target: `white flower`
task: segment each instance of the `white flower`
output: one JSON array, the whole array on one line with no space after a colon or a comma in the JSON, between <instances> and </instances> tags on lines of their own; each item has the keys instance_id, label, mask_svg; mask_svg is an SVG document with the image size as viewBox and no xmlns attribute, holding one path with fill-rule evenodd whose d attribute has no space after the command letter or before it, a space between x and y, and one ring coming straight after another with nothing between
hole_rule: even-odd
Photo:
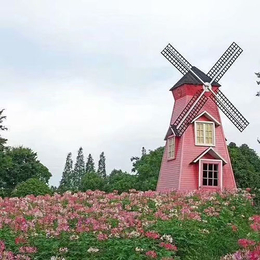
<instances>
[{"instance_id":1,"label":"white flower","mask_svg":"<svg viewBox=\"0 0 260 260\"><path fill-rule=\"evenodd\" d=\"M208 234L210 233L210 231L206 229L202 229L201 232L201 233Z\"/></svg>"},{"instance_id":2,"label":"white flower","mask_svg":"<svg viewBox=\"0 0 260 260\"><path fill-rule=\"evenodd\" d=\"M129 233L128 236L130 238L136 238L140 236L141 234L140 233L136 231L133 231Z\"/></svg>"},{"instance_id":3,"label":"white flower","mask_svg":"<svg viewBox=\"0 0 260 260\"><path fill-rule=\"evenodd\" d=\"M173 241L173 239L171 235L168 235L164 234L160 239L167 242L172 243Z\"/></svg>"},{"instance_id":4,"label":"white flower","mask_svg":"<svg viewBox=\"0 0 260 260\"><path fill-rule=\"evenodd\" d=\"M135 250L137 252L143 252L145 250L142 248L136 247Z\"/></svg>"},{"instance_id":5,"label":"white flower","mask_svg":"<svg viewBox=\"0 0 260 260\"><path fill-rule=\"evenodd\" d=\"M70 238L70 240L78 240L79 238L79 236L77 235L71 235Z\"/></svg>"},{"instance_id":6,"label":"white flower","mask_svg":"<svg viewBox=\"0 0 260 260\"><path fill-rule=\"evenodd\" d=\"M99 250L100 249L91 247L86 251L90 253L95 253L99 251Z\"/></svg>"}]
</instances>

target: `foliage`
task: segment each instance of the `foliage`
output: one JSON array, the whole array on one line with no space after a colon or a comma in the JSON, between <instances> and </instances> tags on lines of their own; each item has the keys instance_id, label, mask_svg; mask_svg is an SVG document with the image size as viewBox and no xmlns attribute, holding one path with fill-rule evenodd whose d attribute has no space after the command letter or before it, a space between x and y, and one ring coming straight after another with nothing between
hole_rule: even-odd
<instances>
[{"instance_id":1,"label":"foliage","mask_svg":"<svg viewBox=\"0 0 260 260\"><path fill-rule=\"evenodd\" d=\"M103 151L100 155L100 158L98 162L98 168L97 172L100 177L105 178L106 178L106 165L105 161L106 159Z\"/></svg>"},{"instance_id":2,"label":"foliage","mask_svg":"<svg viewBox=\"0 0 260 260\"><path fill-rule=\"evenodd\" d=\"M37 153L28 148L20 147L5 147L3 151L4 152L0 152L0 187L10 191L18 184L30 178L37 178L43 182L48 183L51 174L47 168L39 161L37 157Z\"/></svg>"},{"instance_id":3,"label":"foliage","mask_svg":"<svg viewBox=\"0 0 260 260\"><path fill-rule=\"evenodd\" d=\"M20 198L0 199L0 205L2 216L0 220L0 258L7 259L24 259L93 259L107 260L114 259L142 259L146 260L153 259L214 260L237 251L242 246L246 247L250 245L250 252L257 254L256 248L260 241L259 233L260 227L260 216L254 216L251 195L245 191L216 193L203 193L198 191L191 193L175 193L137 192L133 190L131 193L123 193L119 196L116 192L107 194L99 191L72 194L68 192L62 195L46 196ZM5 257L9 253L9 258Z\"/></svg>"},{"instance_id":4,"label":"foliage","mask_svg":"<svg viewBox=\"0 0 260 260\"><path fill-rule=\"evenodd\" d=\"M259 77L260 79L260 72L256 72L258 73L255 73L258 79ZM256 96L260 96L260 92L259 90L256 94ZM256 81L259 86L260 82L260 81Z\"/></svg>"},{"instance_id":5,"label":"foliage","mask_svg":"<svg viewBox=\"0 0 260 260\"><path fill-rule=\"evenodd\" d=\"M82 180L80 188L81 191L94 190L102 190L104 189L105 181L102 177L95 172L90 172L85 174Z\"/></svg>"},{"instance_id":6,"label":"foliage","mask_svg":"<svg viewBox=\"0 0 260 260\"><path fill-rule=\"evenodd\" d=\"M7 129L6 127L2 125L4 119L6 119L6 116L3 116L2 114L4 110L3 108L1 111L0 109L0 130L5 131L3 130L7 130ZM6 143L7 139L1 137L1 134L0 136L0 152L3 148L3 145Z\"/></svg>"},{"instance_id":7,"label":"foliage","mask_svg":"<svg viewBox=\"0 0 260 260\"><path fill-rule=\"evenodd\" d=\"M95 172L95 166L93 158L91 154L89 154L87 159L86 168L86 173L88 173Z\"/></svg>"},{"instance_id":8,"label":"foliage","mask_svg":"<svg viewBox=\"0 0 260 260\"><path fill-rule=\"evenodd\" d=\"M141 158L137 157L132 157L131 160L133 163L133 167L132 171L136 173L137 175L137 184L136 189L141 190L155 190L156 188L158 178L164 149L163 147L159 147L153 151L150 150L148 154L143 152L143 154Z\"/></svg>"},{"instance_id":9,"label":"foliage","mask_svg":"<svg viewBox=\"0 0 260 260\"><path fill-rule=\"evenodd\" d=\"M251 188L256 195L255 202L258 207L260 207L260 159L254 150L250 148L245 144L243 144L238 148L235 143L230 143L228 146L229 153L231 158L232 165L236 181L239 188Z\"/></svg>"},{"instance_id":10,"label":"foliage","mask_svg":"<svg viewBox=\"0 0 260 260\"><path fill-rule=\"evenodd\" d=\"M75 190L79 190L80 185L83 177L85 174L85 165L84 158L83 149L81 146L78 151L78 155L77 156L75 165L73 173L72 181L73 185L72 189Z\"/></svg>"},{"instance_id":11,"label":"foliage","mask_svg":"<svg viewBox=\"0 0 260 260\"><path fill-rule=\"evenodd\" d=\"M52 193L51 190L46 183L36 178L31 178L23 182L19 183L16 187L12 192L11 195L15 197L23 197L27 195L36 195L34 196L50 194Z\"/></svg>"},{"instance_id":12,"label":"foliage","mask_svg":"<svg viewBox=\"0 0 260 260\"><path fill-rule=\"evenodd\" d=\"M73 182L73 164L72 155L70 152L67 156L65 165L64 170L62 176L62 180L61 178L59 189L60 191L64 191L72 189L74 187Z\"/></svg>"},{"instance_id":13,"label":"foliage","mask_svg":"<svg viewBox=\"0 0 260 260\"><path fill-rule=\"evenodd\" d=\"M136 182L137 178L136 175L132 175L122 171L123 170L118 170L114 169L108 177L108 180L105 187L105 190L111 192L115 190L116 190L120 193L124 192L128 192L131 188L132 189L136 187Z\"/></svg>"}]
</instances>

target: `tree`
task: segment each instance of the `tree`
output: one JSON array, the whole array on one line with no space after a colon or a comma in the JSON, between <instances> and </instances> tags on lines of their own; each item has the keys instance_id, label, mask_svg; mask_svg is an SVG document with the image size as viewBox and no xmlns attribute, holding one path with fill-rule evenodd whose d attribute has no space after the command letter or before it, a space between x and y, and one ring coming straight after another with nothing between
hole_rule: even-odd
<instances>
[{"instance_id":1,"label":"tree","mask_svg":"<svg viewBox=\"0 0 260 260\"><path fill-rule=\"evenodd\" d=\"M258 79L259 77L260 79L260 72L256 73L255 73ZM256 96L260 96L260 92L259 90L256 94ZM259 86L260 82L260 81L256 81Z\"/></svg>"},{"instance_id":2,"label":"tree","mask_svg":"<svg viewBox=\"0 0 260 260\"><path fill-rule=\"evenodd\" d=\"M50 178L52 176L47 167L46 167L39 161L37 157L37 153L28 148L20 147L5 147L3 151L0 154L0 188L2 188L10 191L19 183L25 181L30 178L37 178L47 184Z\"/></svg>"},{"instance_id":3,"label":"tree","mask_svg":"<svg viewBox=\"0 0 260 260\"><path fill-rule=\"evenodd\" d=\"M103 151L100 155L100 158L98 164L98 168L97 172L99 176L105 179L106 177L106 166L105 161L106 159L104 155L104 153Z\"/></svg>"},{"instance_id":4,"label":"tree","mask_svg":"<svg viewBox=\"0 0 260 260\"><path fill-rule=\"evenodd\" d=\"M106 184L105 190L109 192L116 190L120 193L129 191L129 189L132 189L136 188L136 181L137 177L136 175L132 175L126 172L121 171L123 170L118 170L114 169L110 174L108 177L108 181Z\"/></svg>"},{"instance_id":5,"label":"tree","mask_svg":"<svg viewBox=\"0 0 260 260\"><path fill-rule=\"evenodd\" d=\"M2 125L4 119L6 119L6 116L2 116L2 114L4 110L3 108L1 111L0 109L0 130L5 131L3 130L7 130L7 129L6 127ZM2 138L0 134L0 150L4 149L3 148L3 145L6 143L7 139Z\"/></svg>"},{"instance_id":6,"label":"tree","mask_svg":"<svg viewBox=\"0 0 260 260\"><path fill-rule=\"evenodd\" d=\"M14 197L23 197L27 195L32 195L30 194L37 196L41 195L52 194L52 192L51 190L46 183L36 178L31 178L23 182L19 183L12 192L11 195Z\"/></svg>"},{"instance_id":7,"label":"tree","mask_svg":"<svg viewBox=\"0 0 260 260\"><path fill-rule=\"evenodd\" d=\"M73 164L72 155L70 152L67 156L65 165L64 170L62 176L62 178L60 182L59 190L64 191L70 190L73 189L74 185L73 184Z\"/></svg>"},{"instance_id":8,"label":"tree","mask_svg":"<svg viewBox=\"0 0 260 260\"><path fill-rule=\"evenodd\" d=\"M89 154L87 159L86 168L86 173L96 172L95 171L95 166L94 161L91 154Z\"/></svg>"},{"instance_id":9,"label":"tree","mask_svg":"<svg viewBox=\"0 0 260 260\"><path fill-rule=\"evenodd\" d=\"M90 173L86 173L83 178L81 184L81 191L94 190L103 190L104 188L105 180L99 175L95 172L88 172Z\"/></svg>"},{"instance_id":10,"label":"tree","mask_svg":"<svg viewBox=\"0 0 260 260\"><path fill-rule=\"evenodd\" d=\"M132 157L131 160L133 164L132 172L135 172L137 175L137 179L136 188L139 190L155 190L156 188L157 183L161 164L164 148L160 147L154 150L155 151L150 150L148 154L144 154L140 157L142 158L136 157Z\"/></svg>"},{"instance_id":11,"label":"tree","mask_svg":"<svg viewBox=\"0 0 260 260\"><path fill-rule=\"evenodd\" d=\"M85 174L85 165L84 158L83 149L81 146L78 151L78 155L77 156L75 165L73 173L73 187L71 187L75 190L79 190L80 185L83 177Z\"/></svg>"},{"instance_id":12,"label":"tree","mask_svg":"<svg viewBox=\"0 0 260 260\"><path fill-rule=\"evenodd\" d=\"M235 143L229 143L228 148L229 152L234 173L236 182L239 188L253 188L253 193L257 194L256 195L255 201L259 208L260 206L260 189L259 191L260 183L260 159L254 150L250 148L245 144L243 144L238 148Z\"/></svg>"}]
</instances>

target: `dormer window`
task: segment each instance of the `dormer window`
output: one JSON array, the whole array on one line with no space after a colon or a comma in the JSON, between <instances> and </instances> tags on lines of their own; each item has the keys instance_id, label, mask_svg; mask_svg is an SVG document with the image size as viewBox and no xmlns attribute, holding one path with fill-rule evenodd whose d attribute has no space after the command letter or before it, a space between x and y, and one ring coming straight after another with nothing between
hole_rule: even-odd
<instances>
[{"instance_id":1,"label":"dormer window","mask_svg":"<svg viewBox=\"0 0 260 260\"><path fill-rule=\"evenodd\" d=\"M202 121L195 121L195 143L196 145L209 146L215 146L215 124L214 122Z\"/></svg>"},{"instance_id":2,"label":"dormer window","mask_svg":"<svg viewBox=\"0 0 260 260\"><path fill-rule=\"evenodd\" d=\"M172 136L168 138L168 160L175 159L175 136Z\"/></svg>"}]
</instances>

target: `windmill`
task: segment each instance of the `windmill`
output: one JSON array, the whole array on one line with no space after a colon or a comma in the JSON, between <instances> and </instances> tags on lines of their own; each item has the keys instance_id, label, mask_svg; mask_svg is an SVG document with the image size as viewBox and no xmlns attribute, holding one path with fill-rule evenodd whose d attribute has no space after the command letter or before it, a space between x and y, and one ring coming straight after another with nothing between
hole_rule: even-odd
<instances>
[{"instance_id":1,"label":"windmill","mask_svg":"<svg viewBox=\"0 0 260 260\"><path fill-rule=\"evenodd\" d=\"M184 75L170 90L174 97L175 101L170 124L165 138L166 143L157 186L158 191L173 189L184 190L192 190L196 189L215 190L229 189L236 188L235 181L219 112L219 108L241 132L247 127L249 123L222 92L219 88L220 86L219 81L243 51L234 41L210 70L207 74L190 64L170 43L165 47L161 53L173 65Z\"/></svg>"}]
</instances>

